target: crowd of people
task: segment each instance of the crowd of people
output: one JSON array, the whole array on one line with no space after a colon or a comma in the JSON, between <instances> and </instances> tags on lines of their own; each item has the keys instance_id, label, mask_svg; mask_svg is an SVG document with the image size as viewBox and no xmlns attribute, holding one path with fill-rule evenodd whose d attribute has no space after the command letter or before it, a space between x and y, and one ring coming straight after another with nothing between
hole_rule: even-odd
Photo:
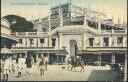
<instances>
[{"instance_id":1,"label":"crowd of people","mask_svg":"<svg viewBox=\"0 0 128 82\"><path fill-rule=\"evenodd\" d=\"M1 64L0 71L2 75L3 73L3 81L8 81L8 77L10 73L17 73L17 76L16 77L18 78L22 76L22 72L24 72L21 70L26 69L27 73L27 74L31 74L33 64L36 64L37 68L40 72L40 75L43 76L45 71L47 71L47 67L48 61L47 57L45 57L42 55L38 57L38 55L35 60L32 56L28 56L27 59L25 56L21 55L20 54L18 58L12 56L6 55L5 58L1 59Z\"/></svg>"}]
</instances>

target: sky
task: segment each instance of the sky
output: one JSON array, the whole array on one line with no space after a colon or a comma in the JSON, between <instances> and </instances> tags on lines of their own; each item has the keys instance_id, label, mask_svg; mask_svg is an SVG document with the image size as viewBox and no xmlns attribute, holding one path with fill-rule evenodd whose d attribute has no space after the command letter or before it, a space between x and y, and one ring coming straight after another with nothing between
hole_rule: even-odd
<instances>
[{"instance_id":1,"label":"sky","mask_svg":"<svg viewBox=\"0 0 128 82\"><path fill-rule=\"evenodd\" d=\"M28 20L36 19L38 18L42 18L48 16L49 9L54 6L65 3L66 3L70 0L1 0L1 17L12 14L22 16L20 17L24 17ZM125 21L126 23L127 19L127 0L71 0L71 2L75 5L80 6L85 8L88 7L93 9L94 10L104 12L107 16L107 18L112 18L113 15L114 21L115 22L117 22L118 18L119 18L121 22Z\"/></svg>"}]
</instances>

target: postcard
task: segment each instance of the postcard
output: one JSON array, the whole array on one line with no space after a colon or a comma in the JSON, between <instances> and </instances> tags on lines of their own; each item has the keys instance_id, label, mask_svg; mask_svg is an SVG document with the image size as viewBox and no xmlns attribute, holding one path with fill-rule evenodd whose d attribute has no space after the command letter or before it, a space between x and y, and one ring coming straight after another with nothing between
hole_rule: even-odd
<instances>
[{"instance_id":1,"label":"postcard","mask_svg":"<svg viewBox=\"0 0 128 82\"><path fill-rule=\"evenodd\" d=\"M1 62L0 67L1 77L1 81L127 81L127 0L1 0L1 55L0 60Z\"/></svg>"}]
</instances>

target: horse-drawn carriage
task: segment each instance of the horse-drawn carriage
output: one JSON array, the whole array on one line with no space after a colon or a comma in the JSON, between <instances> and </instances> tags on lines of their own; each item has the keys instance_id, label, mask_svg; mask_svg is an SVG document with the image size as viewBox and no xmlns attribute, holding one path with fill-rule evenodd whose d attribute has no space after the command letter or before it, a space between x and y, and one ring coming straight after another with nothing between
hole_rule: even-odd
<instances>
[{"instance_id":1,"label":"horse-drawn carriage","mask_svg":"<svg viewBox=\"0 0 128 82\"><path fill-rule=\"evenodd\" d=\"M74 69L76 72L76 67L81 67L81 70L79 70L84 72L84 62L81 58L77 56L78 57L73 58L75 57L70 57L66 58L65 62L66 64L67 69L71 71Z\"/></svg>"}]
</instances>

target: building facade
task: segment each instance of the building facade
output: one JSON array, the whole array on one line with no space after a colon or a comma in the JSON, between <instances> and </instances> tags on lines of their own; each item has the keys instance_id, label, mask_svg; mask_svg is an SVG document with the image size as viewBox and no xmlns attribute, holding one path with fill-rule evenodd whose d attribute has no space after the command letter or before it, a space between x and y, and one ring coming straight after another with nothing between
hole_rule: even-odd
<instances>
[{"instance_id":1,"label":"building facade","mask_svg":"<svg viewBox=\"0 0 128 82\"><path fill-rule=\"evenodd\" d=\"M0 35L1 41L1 45L0 49L1 47L1 52L0 59L4 59L5 57L6 56L11 54L11 49L12 45L18 43L18 39L16 37L12 36L11 35L11 29L9 27L10 24L9 23L6 19L2 18L1 19L1 37Z\"/></svg>"},{"instance_id":2,"label":"building facade","mask_svg":"<svg viewBox=\"0 0 128 82\"><path fill-rule=\"evenodd\" d=\"M125 56L127 52L127 27L126 23L120 24L121 23L115 24L112 19L107 19L106 15L101 12L94 11L90 9L86 8L77 7L71 3L65 3L67 4L62 4L54 7L49 10L51 11L47 17L33 20L32 21L34 25L35 32L19 32L13 33L11 34L19 39L19 43L15 45L14 43L12 50L15 53L22 53L26 56L30 51L34 57L38 54L43 54L43 55L48 57L49 61L49 63L60 63L64 62L64 58L68 55L73 56L78 55L82 57L86 62L100 61L99 65L109 63L117 63L124 64L125 60Z\"/></svg>"}]
</instances>

